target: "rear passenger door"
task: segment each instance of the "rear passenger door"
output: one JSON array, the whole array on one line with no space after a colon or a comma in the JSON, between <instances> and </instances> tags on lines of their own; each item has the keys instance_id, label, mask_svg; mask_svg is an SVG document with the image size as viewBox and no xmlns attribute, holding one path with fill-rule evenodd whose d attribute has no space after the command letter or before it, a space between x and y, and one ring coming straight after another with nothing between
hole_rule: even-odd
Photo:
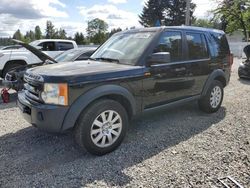
<instances>
[{"instance_id":1,"label":"rear passenger door","mask_svg":"<svg viewBox=\"0 0 250 188\"><path fill-rule=\"evenodd\" d=\"M210 59L210 54L208 49L206 33L191 31L186 31L185 34L186 57L186 62L185 60L187 77L187 78L190 83L193 83L191 88L187 91L187 95L192 96L200 94L207 79L210 72L209 64L211 57Z\"/></svg>"}]
</instances>

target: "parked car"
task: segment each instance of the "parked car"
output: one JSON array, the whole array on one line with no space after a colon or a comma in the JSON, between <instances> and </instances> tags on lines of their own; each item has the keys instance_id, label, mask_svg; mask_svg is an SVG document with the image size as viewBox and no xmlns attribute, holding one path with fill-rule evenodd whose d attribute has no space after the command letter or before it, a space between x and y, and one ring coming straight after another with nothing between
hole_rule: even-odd
<instances>
[{"instance_id":1,"label":"parked car","mask_svg":"<svg viewBox=\"0 0 250 188\"><path fill-rule=\"evenodd\" d=\"M18 49L22 48L22 46L20 45L10 45L8 46L7 46L0 48L0 50L5 50Z\"/></svg>"},{"instance_id":2,"label":"parked car","mask_svg":"<svg viewBox=\"0 0 250 188\"><path fill-rule=\"evenodd\" d=\"M34 68L27 70L24 77L26 82L24 91L18 94L18 105L25 119L37 128L51 132L63 132L70 129L74 130L75 139L80 146L87 149L91 154L103 155L114 150L120 145L126 134L129 122L134 115L161 106L198 100L200 109L208 113L213 113L219 110L222 103L224 93L223 88L229 83L232 61L229 46L224 32L219 30L182 26L168 27L147 28L124 31L115 34L100 47L96 51L87 61L48 65Z\"/></svg>"},{"instance_id":3,"label":"parked car","mask_svg":"<svg viewBox=\"0 0 250 188\"><path fill-rule=\"evenodd\" d=\"M84 48L73 49L66 51L56 57L55 56L55 61L60 62L66 62L79 61L88 60L89 58L94 52L97 48L98 47L82 47Z\"/></svg>"},{"instance_id":4,"label":"parked car","mask_svg":"<svg viewBox=\"0 0 250 188\"><path fill-rule=\"evenodd\" d=\"M17 42L22 46L31 52L35 55L41 60L41 63L22 66L19 66L12 69L6 74L5 78L2 83L6 88L11 88L17 91L23 89L23 82L24 84L23 78L24 74L27 69L45 65L48 64L58 63L70 61L77 61L86 60L93 54L97 47L93 47L81 48L73 49L66 51L59 55L54 59L50 57L34 47L19 41L15 41Z\"/></svg>"},{"instance_id":5,"label":"parked car","mask_svg":"<svg viewBox=\"0 0 250 188\"><path fill-rule=\"evenodd\" d=\"M38 58L33 54L29 51L24 48L20 48L16 49L0 50L0 77L4 78L7 72L13 68L32 64L36 64L41 62L39 58ZM75 42L75 41L68 40L54 39L43 39L41 40L37 40L30 43L30 45L31 45L41 50L49 56L53 58L66 50L78 48L76 43Z\"/></svg>"},{"instance_id":6,"label":"parked car","mask_svg":"<svg viewBox=\"0 0 250 188\"><path fill-rule=\"evenodd\" d=\"M238 74L240 78L246 78L250 79L250 45L247 45L243 50L246 55L246 59L247 57L246 61L242 62L239 67L238 70Z\"/></svg>"}]
</instances>

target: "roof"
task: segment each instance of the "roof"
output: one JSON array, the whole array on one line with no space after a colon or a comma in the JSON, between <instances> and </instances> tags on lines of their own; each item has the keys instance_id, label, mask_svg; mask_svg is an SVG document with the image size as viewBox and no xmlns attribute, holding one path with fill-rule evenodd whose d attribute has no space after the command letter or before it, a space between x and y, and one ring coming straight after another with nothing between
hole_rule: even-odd
<instances>
[{"instance_id":1,"label":"roof","mask_svg":"<svg viewBox=\"0 0 250 188\"><path fill-rule=\"evenodd\" d=\"M37 40L35 41L44 42L50 41L61 42L76 42L72 40L58 39L39 39L41 40Z\"/></svg>"},{"instance_id":2,"label":"roof","mask_svg":"<svg viewBox=\"0 0 250 188\"><path fill-rule=\"evenodd\" d=\"M216 29L210 28L199 27L189 26L181 25L183 26L167 26L155 27L151 27L141 28L129 30L123 31L124 33L135 32L158 32L162 31L166 29L170 29L183 30L188 30L197 31L208 32L219 33L224 34L224 31Z\"/></svg>"}]
</instances>

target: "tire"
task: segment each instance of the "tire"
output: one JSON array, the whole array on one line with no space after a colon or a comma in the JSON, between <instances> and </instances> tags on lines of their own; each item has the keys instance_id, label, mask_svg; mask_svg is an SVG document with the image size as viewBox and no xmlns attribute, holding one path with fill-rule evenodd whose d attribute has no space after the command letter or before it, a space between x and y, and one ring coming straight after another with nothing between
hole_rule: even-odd
<instances>
[{"instance_id":1,"label":"tire","mask_svg":"<svg viewBox=\"0 0 250 188\"><path fill-rule=\"evenodd\" d=\"M213 113L218 111L221 106L223 99L224 93L223 86L221 82L217 80L214 80L210 86L205 96L203 97L198 101L199 107L201 110L207 113ZM214 95L214 97L211 96Z\"/></svg>"},{"instance_id":2,"label":"tire","mask_svg":"<svg viewBox=\"0 0 250 188\"><path fill-rule=\"evenodd\" d=\"M81 148L85 148L88 152L92 154L101 156L113 151L121 144L126 134L128 126L128 116L126 111L122 105L114 100L105 99L103 100L99 100L95 102L85 110L81 114L78 120L74 131L75 137L76 142L80 145ZM110 119L114 122L110 121Z\"/></svg>"},{"instance_id":3,"label":"tire","mask_svg":"<svg viewBox=\"0 0 250 188\"><path fill-rule=\"evenodd\" d=\"M12 63L11 63L5 66L2 74L2 78L5 78L6 74L12 69L17 68L15 67L25 66L19 63L14 62Z\"/></svg>"}]
</instances>

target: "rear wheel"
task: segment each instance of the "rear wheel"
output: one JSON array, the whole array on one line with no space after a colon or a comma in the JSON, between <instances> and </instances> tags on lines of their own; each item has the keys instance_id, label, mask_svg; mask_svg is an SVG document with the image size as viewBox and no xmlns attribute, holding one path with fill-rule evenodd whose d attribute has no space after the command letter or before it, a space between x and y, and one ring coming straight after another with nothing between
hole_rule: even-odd
<instances>
[{"instance_id":1,"label":"rear wheel","mask_svg":"<svg viewBox=\"0 0 250 188\"><path fill-rule=\"evenodd\" d=\"M80 146L84 148L89 152L96 155L103 155L112 151L116 149L121 143L125 136L127 130L128 124L128 120L127 113L123 106L119 103L115 101L106 99L104 100L96 101L81 114L76 126L75 131L75 137L76 141Z\"/></svg>"},{"instance_id":2,"label":"rear wheel","mask_svg":"<svg viewBox=\"0 0 250 188\"><path fill-rule=\"evenodd\" d=\"M209 113L213 113L217 111L221 106L223 99L224 92L223 90L223 86L221 82L216 80L214 80L210 86L205 96L200 99L199 102L199 106L202 111Z\"/></svg>"}]
</instances>

